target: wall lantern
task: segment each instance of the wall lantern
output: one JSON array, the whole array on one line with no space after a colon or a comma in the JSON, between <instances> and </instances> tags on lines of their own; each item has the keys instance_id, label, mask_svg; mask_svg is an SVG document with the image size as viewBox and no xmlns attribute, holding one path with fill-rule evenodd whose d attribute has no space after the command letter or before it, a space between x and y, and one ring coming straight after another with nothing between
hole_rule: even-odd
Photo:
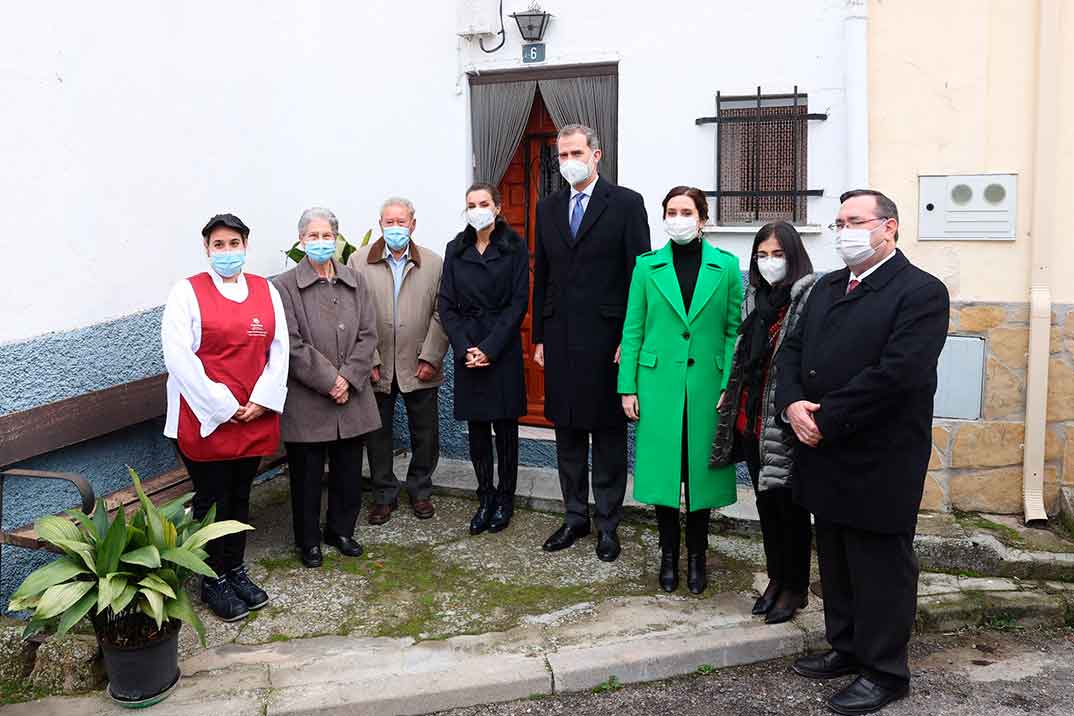
<instances>
[{"instance_id":1,"label":"wall lantern","mask_svg":"<svg viewBox=\"0 0 1074 716\"><path fill-rule=\"evenodd\" d=\"M542 40L552 15L541 9L538 2L533 2L528 11L510 14L516 21L523 40L527 42L538 42Z\"/></svg>"}]
</instances>

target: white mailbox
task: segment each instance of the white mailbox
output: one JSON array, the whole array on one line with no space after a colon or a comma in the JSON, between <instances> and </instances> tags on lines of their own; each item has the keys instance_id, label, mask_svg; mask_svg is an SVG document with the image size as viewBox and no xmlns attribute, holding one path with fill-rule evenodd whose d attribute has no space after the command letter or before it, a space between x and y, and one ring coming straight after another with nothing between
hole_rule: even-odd
<instances>
[{"instance_id":1,"label":"white mailbox","mask_svg":"<svg viewBox=\"0 0 1074 716\"><path fill-rule=\"evenodd\" d=\"M457 7L457 34L464 37L472 37L486 35L493 35L499 32L501 22L499 12L499 0L458 0Z\"/></svg>"},{"instance_id":2,"label":"white mailbox","mask_svg":"<svg viewBox=\"0 0 1074 716\"><path fill-rule=\"evenodd\" d=\"M1013 241L1016 236L1017 176L1013 174L981 174L975 175L919 176L919 240L988 240Z\"/></svg>"}]
</instances>

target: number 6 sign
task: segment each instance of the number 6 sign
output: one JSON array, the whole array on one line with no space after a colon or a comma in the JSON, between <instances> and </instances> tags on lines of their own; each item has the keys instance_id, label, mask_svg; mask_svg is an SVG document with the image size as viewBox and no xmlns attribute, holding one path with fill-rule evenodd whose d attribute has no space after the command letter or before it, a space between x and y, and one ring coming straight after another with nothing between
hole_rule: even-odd
<instances>
[{"instance_id":1,"label":"number 6 sign","mask_svg":"<svg viewBox=\"0 0 1074 716\"><path fill-rule=\"evenodd\" d=\"M524 64L545 62L545 43L534 43L532 44L526 44L522 46L522 60Z\"/></svg>"}]
</instances>

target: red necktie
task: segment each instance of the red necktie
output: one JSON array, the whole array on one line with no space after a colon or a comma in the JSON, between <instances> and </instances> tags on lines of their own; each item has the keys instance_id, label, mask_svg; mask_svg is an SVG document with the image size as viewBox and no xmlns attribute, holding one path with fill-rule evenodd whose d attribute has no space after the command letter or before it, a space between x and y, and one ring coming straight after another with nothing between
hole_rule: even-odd
<instances>
[{"instance_id":1,"label":"red necktie","mask_svg":"<svg viewBox=\"0 0 1074 716\"><path fill-rule=\"evenodd\" d=\"M848 284L846 293L848 294L857 288L861 282L857 279L851 279Z\"/></svg>"}]
</instances>

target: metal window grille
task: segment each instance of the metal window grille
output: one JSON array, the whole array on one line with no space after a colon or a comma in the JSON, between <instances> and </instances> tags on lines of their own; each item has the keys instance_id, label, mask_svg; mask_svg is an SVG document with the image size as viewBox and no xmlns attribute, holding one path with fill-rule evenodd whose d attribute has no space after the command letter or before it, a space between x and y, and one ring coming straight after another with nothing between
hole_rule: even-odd
<instances>
[{"instance_id":1,"label":"metal window grille","mask_svg":"<svg viewBox=\"0 0 1074 716\"><path fill-rule=\"evenodd\" d=\"M807 190L808 120L826 118L827 114L809 114L807 95L799 93L796 86L793 93L763 95L759 86L755 96L716 96L717 116L697 119L696 124L717 124L716 153L716 190L705 193L715 198L714 218L718 225L758 224L781 220L797 223L806 219L806 198L823 194L822 190Z\"/></svg>"}]
</instances>

